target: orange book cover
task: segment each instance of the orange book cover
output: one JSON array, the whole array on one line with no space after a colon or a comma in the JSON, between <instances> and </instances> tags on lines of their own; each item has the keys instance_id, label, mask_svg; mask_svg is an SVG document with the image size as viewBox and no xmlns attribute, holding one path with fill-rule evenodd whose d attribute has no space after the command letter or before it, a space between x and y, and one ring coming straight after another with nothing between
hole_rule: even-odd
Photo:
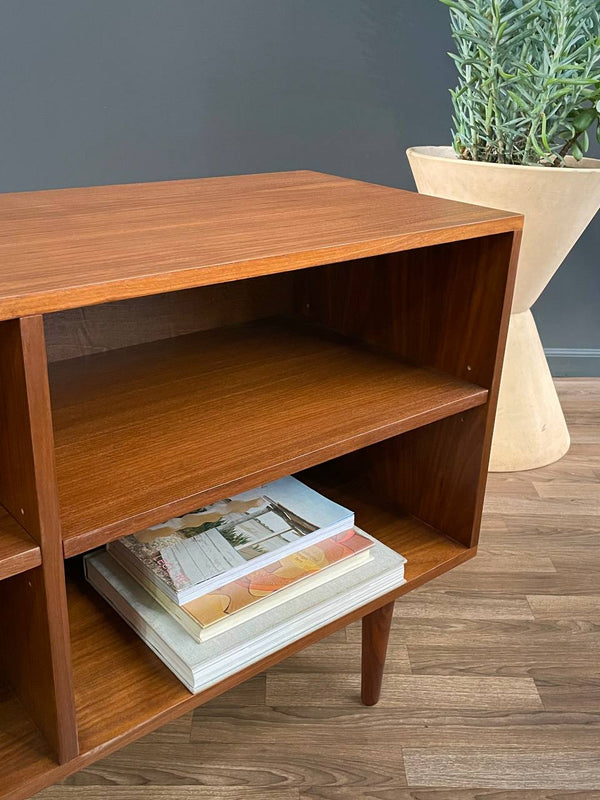
<instances>
[{"instance_id":1,"label":"orange book cover","mask_svg":"<svg viewBox=\"0 0 600 800\"><path fill-rule=\"evenodd\" d=\"M305 578L320 572L331 566L366 550L373 545L373 541L354 530L349 530L338 534L290 555L227 584L183 605L182 608L202 626L206 627L226 618L266 597L271 596L279 590L296 584Z\"/></svg>"}]
</instances>

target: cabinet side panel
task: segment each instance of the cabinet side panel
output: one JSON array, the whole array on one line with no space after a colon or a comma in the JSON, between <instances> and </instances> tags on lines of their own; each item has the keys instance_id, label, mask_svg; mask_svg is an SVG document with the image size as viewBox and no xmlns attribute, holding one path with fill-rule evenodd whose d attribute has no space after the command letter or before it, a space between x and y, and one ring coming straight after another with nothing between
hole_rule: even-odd
<instances>
[{"instance_id":1,"label":"cabinet side panel","mask_svg":"<svg viewBox=\"0 0 600 800\"><path fill-rule=\"evenodd\" d=\"M32 536L39 544L41 536L29 415L29 405L25 389L26 381L20 325L18 319L0 323L0 501L11 514Z\"/></svg>"},{"instance_id":2,"label":"cabinet side panel","mask_svg":"<svg viewBox=\"0 0 600 800\"><path fill-rule=\"evenodd\" d=\"M513 235L509 233L337 264L296 273L296 311L304 318L377 346L410 362L435 368L490 389L494 378L504 303L509 281L509 266Z\"/></svg>"},{"instance_id":3,"label":"cabinet side panel","mask_svg":"<svg viewBox=\"0 0 600 800\"><path fill-rule=\"evenodd\" d=\"M520 234L508 233L337 265L298 274L296 308L302 317L381 348L405 360L438 369L489 389L487 404L359 451L351 460L353 471L359 470L385 504L414 515L469 547L477 544L494 419L520 240Z\"/></svg>"},{"instance_id":4,"label":"cabinet side panel","mask_svg":"<svg viewBox=\"0 0 600 800\"><path fill-rule=\"evenodd\" d=\"M0 451L0 500L41 546L42 566L0 583L1 606L7 613L2 614L2 665L7 678L63 763L76 756L78 751L71 669L70 646L61 535L44 337L41 316L0 323L0 424L2 444Z\"/></svg>"},{"instance_id":5,"label":"cabinet side panel","mask_svg":"<svg viewBox=\"0 0 600 800\"><path fill-rule=\"evenodd\" d=\"M486 474L484 466L487 418L488 414L487 406L482 406L372 446L361 453L361 469L373 490L395 509L410 513L454 539L469 547L477 544Z\"/></svg>"}]
</instances>

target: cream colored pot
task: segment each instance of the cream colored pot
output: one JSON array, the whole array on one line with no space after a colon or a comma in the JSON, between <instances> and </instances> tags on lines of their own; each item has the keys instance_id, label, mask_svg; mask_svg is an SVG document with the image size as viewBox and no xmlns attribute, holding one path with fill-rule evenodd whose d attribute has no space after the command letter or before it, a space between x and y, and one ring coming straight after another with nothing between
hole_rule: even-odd
<instances>
[{"instance_id":1,"label":"cream colored pot","mask_svg":"<svg viewBox=\"0 0 600 800\"><path fill-rule=\"evenodd\" d=\"M566 168L503 165L465 161L457 158L451 147L416 147L408 149L407 154L419 193L521 213L526 215L496 419L490 465L491 471L512 471L536 468L556 461L569 450L569 434L530 309L600 207L600 160L588 159L578 162L571 160Z\"/></svg>"}]
</instances>

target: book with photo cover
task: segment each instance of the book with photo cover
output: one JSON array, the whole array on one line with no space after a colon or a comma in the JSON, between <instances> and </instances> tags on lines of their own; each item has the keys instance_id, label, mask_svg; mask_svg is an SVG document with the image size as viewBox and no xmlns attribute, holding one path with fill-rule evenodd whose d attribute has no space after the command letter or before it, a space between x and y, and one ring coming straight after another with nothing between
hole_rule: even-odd
<instances>
[{"instance_id":1,"label":"book with photo cover","mask_svg":"<svg viewBox=\"0 0 600 800\"><path fill-rule=\"evenodd\" d=\"M140 573L128 569L132 575L190 634L197 641L205 641L270 609L366 563L371 558L370 549L374 543L372 539L354 530L335 535L225 584L181 606L169 599L159 588Z\"/></svg>"},{"instance_id":2,"label":"book with photo cover","mask_svg":"<svg viewBox=\"0 0 600 800\"><path fill-rule=\"evenodd\" d=\"M351 529L354 524L354 516L351 511L324 497L292 477L286 477L210 505L111 542L108 547L114 558L130 571L135 570L149 579L173 602L182 605L222 585L333 535Z\"/></svg>"}]
</instances>

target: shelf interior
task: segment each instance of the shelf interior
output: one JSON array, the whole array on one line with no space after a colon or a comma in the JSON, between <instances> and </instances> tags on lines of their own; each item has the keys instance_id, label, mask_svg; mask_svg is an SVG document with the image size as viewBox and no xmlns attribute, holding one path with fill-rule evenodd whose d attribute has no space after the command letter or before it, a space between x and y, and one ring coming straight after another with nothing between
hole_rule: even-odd
<instances>
[{"instance_id":1,"label":"shelf interior","mask_svg":"<svg viewBox=\"0 0 600 800\"><path fill-rule=\"evenodd\" d=\"M49 365L65 555L70 556L191 509L487 402L487 390L443 373L402 363L397 359L346 340L276 319L223 328L54 363Z\"/></svg>"},{"instance_id":2,"label":"shelf interior","mask_svg":"<svg viewBox=\"0 0 600 800\"><path fill-rule=\"evenodd\" d=\"M40 565L41 561L40 548L27 533L0 504L0 580Z\"/></svg>"},{"instance_id":3,"label":"shelf interior","mask_svg":"<svg viewBox=\"0 0 600 800\"><path fill-rule=\"evenodd\" d=\"M79 732L82 753L115 741L122 737L126 740L130 738L130 731L148 730L161 724L169 718L210 698L210 691L193 696L129 628L97 593L82 580L79 562L75 559L73 565L77 574L69 583L69 607ZM397 515L382 509L364 497L363 488L355 494L350 486L342 492L329 491L330 496L341 496L356 512L357 524L405 556L407 583L397 591L402 594L474 555L475 551L450 540L412 517ZM341 619L339 628L349 622ZM353 611L353 618L361 615Z\"/></svg>"},{"instance_id":4,"label":"shelf interior","mask_svg":"<svg viewBox=\"0 0 600 800\"><path fill-rule=\"evenodd\" d=\"M30 780L35 780L41 773L54 769L56 765L49 748L43 737L11 690L4 686L0 686L0 763L2 767L2 783L0 789L0 794L9 798Z\"/></svg>"}]
</instances>

